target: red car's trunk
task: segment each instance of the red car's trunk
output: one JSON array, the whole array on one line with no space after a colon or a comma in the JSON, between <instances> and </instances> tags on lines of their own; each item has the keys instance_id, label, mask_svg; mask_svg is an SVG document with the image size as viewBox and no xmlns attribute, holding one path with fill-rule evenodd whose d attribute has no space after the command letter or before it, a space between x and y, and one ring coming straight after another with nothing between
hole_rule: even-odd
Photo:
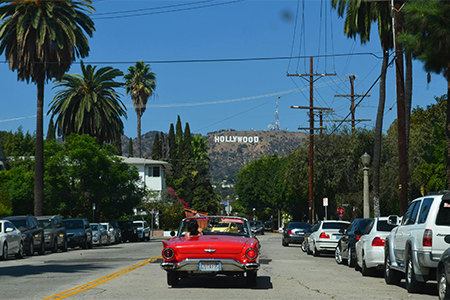
<instances>
[{"instance_id":1,"label":"red car's trunk","mask_svg":"<svg viewBox=\"0 0 450 300\"><path fill-rule=\"evenodd\" d=\"M236 254L240 253L248 240L247 238L230 236L211 236L205 235L203 236L187 238L179 238L176 243L176 247L180 254L203 254L207 253L222 254Z\"/></svg>"}]
</instances>

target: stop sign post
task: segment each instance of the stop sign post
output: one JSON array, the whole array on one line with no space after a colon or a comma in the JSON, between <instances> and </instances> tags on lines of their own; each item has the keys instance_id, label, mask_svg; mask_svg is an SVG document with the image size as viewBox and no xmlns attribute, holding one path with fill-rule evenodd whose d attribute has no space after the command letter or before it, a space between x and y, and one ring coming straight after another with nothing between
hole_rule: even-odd
<instances>
[{"instance_id":1,"label":"stop sign post","mask_svg":"<svg viewBox=\"0 0 450 300\"><path fill-rule=\"evenodd\" d=\"M339 218L343 218L342 217L345 212L345 209L341 206L337 208L337 214Z\"/></svg>"}]
</instances>

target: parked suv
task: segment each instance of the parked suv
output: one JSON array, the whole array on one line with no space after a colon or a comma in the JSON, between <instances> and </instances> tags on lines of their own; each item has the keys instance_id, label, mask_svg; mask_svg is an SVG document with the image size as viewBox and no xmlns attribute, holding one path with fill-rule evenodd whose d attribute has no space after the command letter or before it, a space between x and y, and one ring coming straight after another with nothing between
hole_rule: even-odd
<instances>
[{"instance_id":1,"label":"parked suv","mask_svg":"<svg viewBox=\"0 0 450 300\"><path fill-rule=\"evenodd\" d=\"M56 215L54 216L42 216L36 217L40 225L44 230L45 244L45 248L55 253L60 249L64 252L66 252L68 248L66 229L63 222L62 218Z\"/></svg>"},{"instance_id":2,"label":"parked suv","mask_svg":"<svg viewBox=\"0 0 450 300\"><path fill-rule=\"evenodd\" d=\"M22 234L22 238L24 243L24 250L27 255L33 255L37 249L38 254L42 255L45 254L45 248L44 231L35 217L30 215L25 216L15 216L5 217L4 219L8 220L14 224L16 228L20 230Z\"/></svg>"},{"instance_id":3,"label":"parked suv","mask_svg":"<svg viewBox=\"0 0 450 300\"><path fill-rule=\"evenodd\" d=\"M148 225L147 221L143 220L139 221L133 221L133 225L137 230L138 239L141 241L145 241L150 240L150 229Z\"/></svg>"},{"instance_id":4,"label":"parked suv","mask_svg":"<svg viewBox=\"0 0 450 300\"><path fill-rule=\"evenodd\" d=\"M134 221L128 220L118 220L117 223L121 231L122 237L123 242L130 241L138 241L138 237L137 228L134 227L133 222Z\"/></svg>"},{"instance_id":5,"label":"parked suv","mask_svg":"<svg viewBox=\"0 0 450 300\"><path fill-rule=\"evenodd\" d=\"M92 249L92 231L90 227L90 223L86 219L82 218L74 218L72 219L64 219L63 221L66 228L68 240L68 246L73 247L79 246L85 249Z\"/></svg>"},{"instance_id":6,"label":"parked suv","mask_svg":"<svg viewBox=\"0 0 450 300\"><path fill-rule=\"evenodd\" d=\"M390 284L399 283L404 272L405 285L408 292L418 292L424 284L430 277L434 277L438 265L439 259L448 246L444 239L450 232L450 192L430 195L413 200L403 217L393 216L389 216L388 220L388 224L397 225L386 238L385 243L385 268L384 273L386 283Z\"/></svg>"}]
</instances>

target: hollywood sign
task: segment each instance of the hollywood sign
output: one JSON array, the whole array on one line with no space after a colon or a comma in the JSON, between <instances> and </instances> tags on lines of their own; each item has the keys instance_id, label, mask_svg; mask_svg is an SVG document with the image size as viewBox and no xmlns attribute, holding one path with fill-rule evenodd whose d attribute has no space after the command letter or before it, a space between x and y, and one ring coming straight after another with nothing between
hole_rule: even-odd
<instances>
[{"instance_id":1,"label":"hollywood sign","mask_svg":"<svg viewBox=\"0 0 450 300\"><path fill-rule=\"evenodd\" d=\"M214 139L215 143L223 142L240 143L258 143L259 141L259 137L257 136L248 136L250 137L244 136L215 136Z\"/></svg>"}]
</instances>

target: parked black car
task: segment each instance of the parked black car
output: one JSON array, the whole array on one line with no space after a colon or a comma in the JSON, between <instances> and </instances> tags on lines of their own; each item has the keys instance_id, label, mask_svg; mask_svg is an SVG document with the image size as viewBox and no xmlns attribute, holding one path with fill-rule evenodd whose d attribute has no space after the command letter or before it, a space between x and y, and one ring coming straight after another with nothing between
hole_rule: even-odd
<instances>
[{"instance_id":1,"label":"parked black car","mask_svg":"<svg viewBox=\"0 0 450 300\"><path fill-rule=\"evenodd\" d=\"M303 242L305 233L307 230L311 228L311 224L303 222L290 222L287 227L288 228L284 228L283 233L282 245L286 247L287 246L291 243L301 244Z\"/></svg>"},{"instance_id":2,"label":"parked black car","mask_svg":"<svg viewBox=\"0 0 450 300\"><path fill-rule=\"evenodd\" d=\"M30 215L24 216L15 216L5 217L4 219L8 220L11 222L21 231L24 244L24 250L27 255L33 255L37 251L41 255L45 254L45 250L44 229L40 226L38 221L35 217Z\"/></svg>"},{"instance_id":3,"label":"parked black car","mask_svg":"<svg viewBox=\"0 0 450 300\"><path fill-rule=\"evenodd\" d=\"M264 223L264 230L267 231L273 231L274 227L273 229L273 222L271 221L267 221L265 222Z\"/></svg>"},{"instance_id":4,"label":"parked black car","mask_svg":"<svg viewBox=\"0 0 450 300\"><path fill-rule=\"evenodd\" d=\"M68 248L67 233L61 216L56 215L52 216L40 216L36 218L39 222L40 226L44 229L45 245L46 250L50 250L55 254L60 248L62 252L66 252Z\"/></svg>"},{"instance_id":5,"label":"parked black car","mask_svg":"<svg viewBox=\"0 0 450 300\"><path fill-rule=\"evenodd\" d=\"M92 249L92 231L89 223L86 219L82 218L74 218L72 219L64 219L63 221L67 232L68 244L69 247L74 247L79 246L84 249L88 249L86 248Z\"/></svg>"},{"instance_id":6,"label":"parked black car","mask_svg":"<svg viewBox=\"0 0 450 300\"><path fill-rule=\"evenodd\" d=\"M131 242L135 242L139 240L137 229L138 228L134 227L133 221L129 220L121 220L117 221L117 225L118 224L122 234L122 239L124 242L129 241Z\"/></svg>"},{"instance_id":7,"label":"parked black car","mask_svg":"<svg viewBox=\"0 0 450 300\"><path fill-rule=\"evenodd\" d=\"M374 219L370 218L360 218L354 220L347 229L343 230L343 235L339 241L337 246L335 250L335 259L338 264L341 264L345 261L347 261L347 265L351 267L355 267L355 247L356 243L363 234L366 228L371 222Z\"/></svg>"},{"instance_id":8,"label":"parked black car","mask_svg":"<svg viewBox=\"0 0 450 300\"><path fill-rule=\"evenodd\" d=\"M118 221L110 221L109 224L114 228L115 238L116 243L122 243L122 233L120 228L117 222Z\"/></svg>"}]
</instances>

